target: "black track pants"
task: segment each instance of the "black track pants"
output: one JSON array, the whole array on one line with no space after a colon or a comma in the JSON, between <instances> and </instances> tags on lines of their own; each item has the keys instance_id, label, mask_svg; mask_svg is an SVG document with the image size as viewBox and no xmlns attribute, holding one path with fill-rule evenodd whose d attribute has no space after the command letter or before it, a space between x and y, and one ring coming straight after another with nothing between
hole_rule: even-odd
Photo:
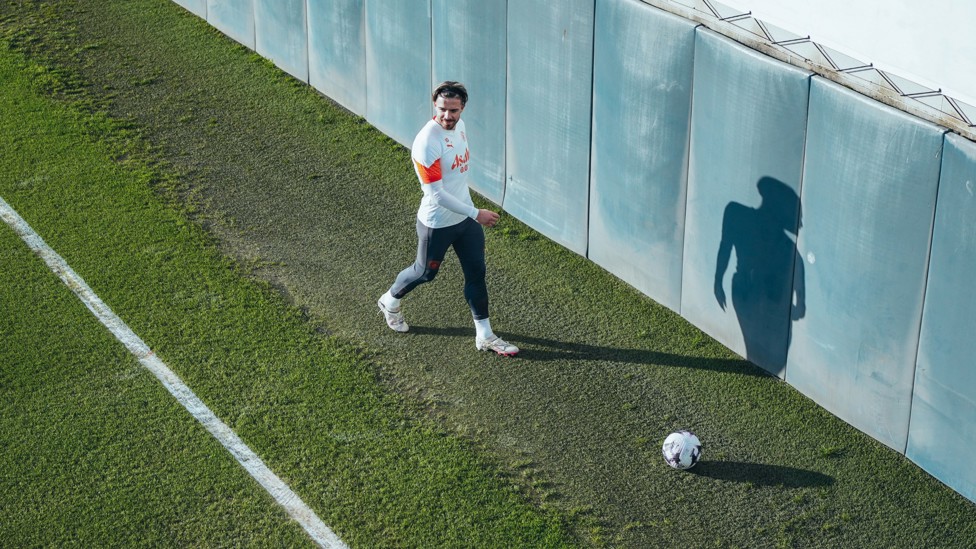
<instances>
[{"instance_id":1,"label":"black track pants","mask_svg":"<svg viewBox=\"0 0 976 549\"><path fill-rule=\"evenodd\" d=\"M420 284L433 280L437 274L448 248L453 246L461 265L465 280L464 295L476 320L488 318L488 296L485 278L485 241L483 229L477 222L470 218L450 227L432 229L417 221L418 246L416 262L400 272L390 290L391 294L399 300Z\"/></svg>"}]
</instances>

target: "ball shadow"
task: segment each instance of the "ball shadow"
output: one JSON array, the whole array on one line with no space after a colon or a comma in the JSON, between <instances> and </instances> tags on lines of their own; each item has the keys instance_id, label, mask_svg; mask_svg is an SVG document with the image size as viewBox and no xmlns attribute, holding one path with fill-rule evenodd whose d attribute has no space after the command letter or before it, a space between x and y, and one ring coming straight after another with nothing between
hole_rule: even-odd
<instances>
[{"instance_id":1,"label":"ball shadow","mask_svg":"<svg viewBox=\"0 0 976 549\"><path fill-rule=\"evenodd\" d=\"M788 488L800 488L829 486L834 483L834 478L818 472L790 467L742 462L718 461L702 461L687 472L703 477L734 482L749 483L758 486L780 486Z\"/></svg>"}]
</instances>

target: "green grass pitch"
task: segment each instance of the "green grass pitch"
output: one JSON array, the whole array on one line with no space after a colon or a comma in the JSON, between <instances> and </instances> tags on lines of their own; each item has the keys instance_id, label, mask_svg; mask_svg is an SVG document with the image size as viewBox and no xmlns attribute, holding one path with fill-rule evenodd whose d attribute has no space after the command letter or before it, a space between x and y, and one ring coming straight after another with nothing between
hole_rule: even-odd
<instances>
[{"instance_id":1,"label":"green grass pitch","mask_svg":"<svg viewBox=\"0 0 976 549\"><path fill-rule=\"evenodd\" d=\"M976 507L899 455L840 421L786 385L740 359L676 315L507 216L487 237L493 327L524 350L516 361L476 353L470 316L460 295L461 271L449 255L439 279L403 301L413 334L390 333L375 310L375 300L414 253L413 219L419 194L406 149L168 0L0 0L0 193L132 329L352 547L708 546L725 547L964 547L976 545ZM5 225L0 229L0 546L309 545L302 530L108 333ZM702 463L686 474L669 469L660 456L661 441L677 428L692 428L706 445ZM478 116L476 91L464 116Z\"/></svg>"}]
</instances>

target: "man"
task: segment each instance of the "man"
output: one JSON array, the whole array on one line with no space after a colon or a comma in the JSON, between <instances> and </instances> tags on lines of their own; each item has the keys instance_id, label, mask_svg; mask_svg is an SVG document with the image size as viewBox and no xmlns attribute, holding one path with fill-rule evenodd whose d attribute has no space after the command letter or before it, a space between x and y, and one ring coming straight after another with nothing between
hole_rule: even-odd
<instances>
[{"instance_id":1,"label":"man","mask_svg":"<svg viewBox=\"0 0 976 549\"><path fill-rule=\"evenodd\" d=\"M416 261L400 272L392 286L377 302L389 327L398 332L407 332L409 327L404 318L400 300L417 286L434 279L449 247L453 247L460 261L465 280L464 295L472 312L476 331L476 349L514 357L520 350L496 336L491 329L488 312L488 296L485 278L485 240L482 226L492 227L498 222L499 214L491 210L475 208L466 183L470 157L464 123L460 117L467 100L467 92L462 83L447 81L437 86L432 95L436 115L420 130L413 143L411 155L423 194L417 217L418 248Z\"/></svg>"}]
</instances>

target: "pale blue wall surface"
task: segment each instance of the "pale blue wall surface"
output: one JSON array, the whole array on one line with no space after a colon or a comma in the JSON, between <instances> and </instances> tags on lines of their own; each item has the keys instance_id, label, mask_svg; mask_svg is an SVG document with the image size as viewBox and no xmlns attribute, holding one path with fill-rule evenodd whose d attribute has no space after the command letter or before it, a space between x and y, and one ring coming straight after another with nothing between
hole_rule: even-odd
<instances>
[{"instance_id":1,"label":"pale blue wall surface","mask_svg":"<svg viewBox=\"0 0 976 549\"><path fill-rule=\"evenodd\" d=\"M472 157L469 185L497 205L503 201L505 172L506 55L507 1L457 0L432 0L433 76L431 90L438 83L447 80L461 81L468 88L470 96L464 116Z\"/></svg>"},{"instance_id":2,"label":"pale blue wall surface","mask_svg":"<svg viewBox=\"0 0 976 549\"><path fill-rule=\"evenodd\" d=\"M807 315L794 324L785 380L846 421L898 451L905 452L923 300L943 138L941 129L815 76L812 82L802 196L805 222L797 244L805 263Z\"/></svg>"},{"instance_id":3,"label":"pale blue wall surface","mask_svg":"<svg viewBox=\"0 0 976 549\"><path fill-rule=\"evenodd\" d=\"M920 340L907 452L909 458L941 480L972 500L976 500L976 470L972 457L976 452L976 309L976 292L973 288L976 269L976 144L954 134L947 134L945 142Z\"/></svg>"},{"instance_id":4,"label":"pale blue wall surface","mask_svg":"<svg viewBox=\"0 0 976 549\"><path fill-rule=\"evenodd\" d=\"M587 232L594 0L566 0L558 3L547 0L519 0L508 3L508 30L507 146L506 151L507 178L504 202L505 210L555 241L580 254L586 254Z\"/></svg>"},{"instance_id":5,"label":"pale blue wall surface","mask_svg":"<svg viewBox=\"0 0 976 549\"><path fill-rule=\"evenodd\" d=\"M207 0L175 0L177 3L192 13L204 19L207 19Z\"/></svg>"},{"instance_id":6,"label":"pale blue wall surface","mask_svg":"<svg viewBox=\"0 0 976 549\"><path fill-rule=\"evenodd\" d=\"M366 115L367 86L366 81L365 12L365 0L307 0L309 56L309 84L361 117Z\"/></svg>"},{"instance_id":7,"label":"pale blue wall surface","mask_svg":"<svg viewBox=\"0 0 976 549\"><path fill-rule=\"evenodd\" d=\"M651 7L638 0L596 0L594 74L588 257L663 305L678 311L680 301L687 158L696 24Z\"/></svg>"},{"instance_id":8,"label":"pale blue wall surface","mask_svg":"<svg viewBox=\"0 0 976 549\"><path fill-rule=\"evenodd\" d=\"M367 103L366 116L368 121L389 136L409 148L416 134L432 115L431 86L431 27L429 7L430 0L366 0L366 30Z\"/></svg>"},{"instance_id":9,"label":"pale blue wall surface","mask_svg":"<svg viewBox=\"0 0 976 549\"><path fill-rule=\"evenodd\" d=\"M255 46L254 15L253 0L207 0L207 21L216 28L233 39L253 50Z\"/></svg>"},{"instance_id":10,"label":"pale blue wall surface","mask_svg":"<svg viewBox=\"0 0 976 549\"><path fill-rule=\"evenodd\" d=\"M275 63L278 67L304 82L308 82L308 46L306 24L306 0L255 0L255 24L256 50L259 54Z\"/></svg>"}]
</instances>

